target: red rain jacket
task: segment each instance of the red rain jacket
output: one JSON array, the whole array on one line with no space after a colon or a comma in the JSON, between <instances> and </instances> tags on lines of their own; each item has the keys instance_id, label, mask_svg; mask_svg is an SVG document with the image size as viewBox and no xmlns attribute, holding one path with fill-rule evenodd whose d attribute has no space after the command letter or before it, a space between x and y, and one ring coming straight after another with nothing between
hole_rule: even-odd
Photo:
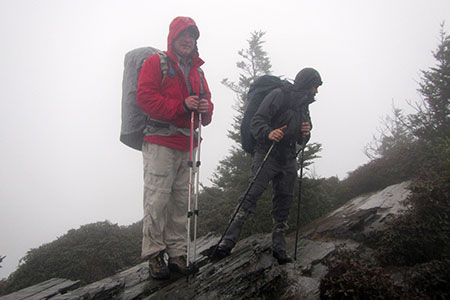
<instances>
[{"instance_id":1,"label":"red rain jacket","mask_svg":"<svg viewBox=\"0 0 450 300\"><path fill-rule=\"evenodd\" d=\"M179 128L190 128L191 118L191 113L186 111L183 106L183 102L189 95L188 89L184 75L178 64L177 56L172 48L172 44L175 38L184 30L190 26L196 26L195 21L188 17L179 17L174 19L170 25L168 39L168 50L166 51L169 69L163 83L161 85L162 77L160 57L156 54L147 59L143 65L139 77L137 95L137 102L141 109L148 114L150 118L170 123ZM175 133L169 136L150 135L143 139L148 142L184 151L189 151L190 145L190 138L180 133ZM200 76L198 69L204 63L198 54L197 46L196 45L192 59L192 65L188 76L192 86L192 92L199 96L201 83ZM213 105L211 101L211 94L207 84L205 76L203 74L203 84L204 94L203 98L210 102L209 112L202 115L202 125L206 127L212 120ZM198 128L198 119L195 117L195 128Z\"/></svg>"}]
</instances>

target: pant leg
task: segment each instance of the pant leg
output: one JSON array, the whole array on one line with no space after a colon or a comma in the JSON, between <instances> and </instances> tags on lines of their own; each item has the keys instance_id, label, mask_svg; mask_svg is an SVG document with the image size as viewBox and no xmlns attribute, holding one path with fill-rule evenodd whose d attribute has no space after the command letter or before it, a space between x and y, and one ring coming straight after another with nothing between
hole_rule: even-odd
<instances>
[{"instance_id":1,"label":"pant leg","mask_svg":"<svg viewBox=\"0 0 450 300\"><path fill-rule=\"evenodd\" d=\"M220 245L223 249L224 248L231 250L235 245L238 242L243 226L249 215L249 212L241 209L236 213L235 217L231 223L229 228L224 237Z\"/></svg>"},{"instance_id":2,"label":"pant leg","mask_svg":"<svg viewBox=\"0 0 450 300\"><path fill-rule=\"evenodd\" d=\"M288 228L288 219L293 198L294 192L295 180L297 176L295 165L295 159L286 163L286 165L280 165L278 175L274 178L273 183L274 196L273 199L273 208L272 212L273 222L272 242L274 251L280 252L282 251L286 251L286 246L285 235Z\"/></svg>"},{"instance_id":3,"label":"pant leg","mask_svg":"<svg viewBox=\"0 0 450 300\"><path fill-rule=\"evenodd\" d=\"M273 167L274 161L269 157L266 161L258 176L255 178L256 173L264 159L264 155L256 153L253 159L251 175L251 181L254 180L253 184L244 200L245 194L241 195L239 202L243 201L240 209L236 214L236 215L224 237L221 245L229 249L232 249L239 239L242 229L242 228L250 213L254 213L256 210L256 204L262 194L275 174L275 170Z\"/></svg>"},{"instance_id":4,"label":"pant leg","mask_svg":"<svg viewBox=\"0 0 450 300\"><path fill-rule=\"evenodd\" d=\"M189 152L185 152L176 150L176 163L177 167L176 174L172 189L170 200L168 204L167 211L166 228L164 236L168 254L171 257L176 257L186 254L187 238L187 215L188 207L189 185L189 168L188 164L189 158ZM193 155L195 158L195 150ZM191 205L193 211L193 204L192 206Z\"/></svg>"},{"instance_id":5,"label":"pant leg","mask_svg":"<svg viewBox=\"0 0 450 300\"><path fill-rule=\"evenodd\" d=\"M250 184L254 179L254 182L245 199L243 199L244 194L240 195L239 202L243 200L243 202L241 209L250 213L254 213L256 210L257 201L266 189L269 183L274 177L277 173L276 162L271 156L269 156L260 172L258 176L255 176L259 168L263 162L265 155L260 153L255 153L253 158L251 174L250 179Z\"/></svg>"},{"instance_id":6,"label":"pant leg","mask_svg":"<svg viewBox=\"0 0 450 300\"><path fill-rule=\"evenodd\" d=\"M166 248L164 240L164 232L166 225L166 209L171 196L171 192L174 179L172 149L166 147L144 142L142 150L144 166L144 195L143 208L144 212L143 223L142 257L145 258Z\"/></svg>"}]
</instances>

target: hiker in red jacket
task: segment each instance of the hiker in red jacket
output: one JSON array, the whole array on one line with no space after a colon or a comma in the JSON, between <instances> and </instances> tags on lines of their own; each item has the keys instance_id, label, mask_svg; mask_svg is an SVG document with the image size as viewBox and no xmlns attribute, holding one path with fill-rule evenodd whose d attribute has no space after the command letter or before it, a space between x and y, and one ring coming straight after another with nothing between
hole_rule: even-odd
<instances>
[{"instance_id":1,"label":"hiker in red jacket","mask_svg":"<svg viewBox=\"0 0 450 300\"><path fill-rule=\"evenodd\" d=\"M144 207L142 257L149 260L150 275L158 280L170 277L170 271L188 274L194 270L186 264L187 226L187 218L189 187L189 170L191 113L195 112L195 128L198 128L198 115L201 114L202 126L208 125L211 121L213 109L210 92L204 75L200 67L204 62L200 59L197 46L199 31L193 19L186 17L177 17L170 23L166 55L167 75L162 73L160 56L156 54L146 60L140 72L137 93L137 102L141 109L148 114L149 118L142 149L144 165ZM168 266L163 258L165 253L169 255Z\"/></svg>"}]
</instances>

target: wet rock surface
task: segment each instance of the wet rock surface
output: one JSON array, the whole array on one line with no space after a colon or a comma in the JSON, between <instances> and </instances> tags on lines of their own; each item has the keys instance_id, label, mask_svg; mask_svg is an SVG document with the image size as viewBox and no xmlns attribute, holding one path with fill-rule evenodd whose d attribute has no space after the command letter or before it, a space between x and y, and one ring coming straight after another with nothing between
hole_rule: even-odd
<instances>
[{"instance_id":1,"label":"wet rock surface","mask_svg":"<svg viewBox=\"0 0 450 300\"><path fill-rule=\"evenodd\" d=\"M401 201L407 197L409 182L391 186L377 193L356 198L324 217L302 228L297 247L297 261L280 266L272 255L271 244L271 234L257 234L240 241L236 246L230 256L218 261L210 261L206 253L219 240L219 236L210 234L197 240L197 263L200 272L187 278L180 275L172 275L171 279L162 281L155 280L149 277L148 264L144 262L110 277L88 285L76 288L76 282L67 281L64 289L54 289L47 294L41 283L41 295L35 290L34 294L20 298L11 298L12 294L0 298L1 300L10 299L246 299L250 298L303 299L319 299L319 289L320 281L327 273L327 267L322 261L337 250L343 248L358 249L365 233L382 228L390 217L401 212L403 208ZM287 237L288 252L293 256L295 244L295 233Z\"/></svg>"}]
</instances>

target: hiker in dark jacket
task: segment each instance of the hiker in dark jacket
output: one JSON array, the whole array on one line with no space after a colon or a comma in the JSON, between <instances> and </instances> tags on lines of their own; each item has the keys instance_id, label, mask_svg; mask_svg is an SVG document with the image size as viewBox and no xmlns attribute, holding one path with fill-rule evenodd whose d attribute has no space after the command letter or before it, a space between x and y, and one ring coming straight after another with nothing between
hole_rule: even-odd
<instances>
[{"instance_id":1,"label":"hiker in dark jacket","mask_svg":"<svg viewBox=\"0 0 450 300\"><path fill-rule=\"evenodd\" d=\"M261 171L255 180L245 199L240 198L239 203L243 201L242 205L231 224L222 241L216 251L215 256L221 258L229 255L238 240L244 223L250 214L255 212L258 200L271 180L273 187L273 207L272 211L273 223L272 241L273 255L281 265L292 261L291 257L287 254L286 249L285 233L288 228L287 222L293 198L295 180L297 176L296 167L296 144L305 145L310 138L311 122L308 105L313 102L319 86L323 83L317 71L311 68L305 68L298 73L295 79L294 85L278 88L269 93L264 99L251 121L250 129L256 141L255 152L252 157L252 164L251 177L253 178L272 143L277 143Z\"/></svg>"},{"instance_id":2,"label":"hiker in dark jacket","mask_svg":"<svg viewBox=\"0 0 450 300\"><path fill-rule=\"evenodd\" d=\"M157 53L146 60L140 72L137 93L137 101L140 107L151 119L150 127L146 132L142 149L144 164L144 205L142 259L149 259L149 270L152 277L158 279L170 278L170 270L187 275L193 271L186 263L187 234L188 186L189 176L191 112L195 112L194 127L198 128L199 119L198 115L201 114L202 125L206 126L211 122L213 109L210 92L203 73L199 68L203 63L198 54L197 43L199 31L193 19L186 17L177 17L170 23L166 55L169 71L163 80L160 57ZM166 265L165 253L170 257Z\"/></svg>"}]
</instances>

